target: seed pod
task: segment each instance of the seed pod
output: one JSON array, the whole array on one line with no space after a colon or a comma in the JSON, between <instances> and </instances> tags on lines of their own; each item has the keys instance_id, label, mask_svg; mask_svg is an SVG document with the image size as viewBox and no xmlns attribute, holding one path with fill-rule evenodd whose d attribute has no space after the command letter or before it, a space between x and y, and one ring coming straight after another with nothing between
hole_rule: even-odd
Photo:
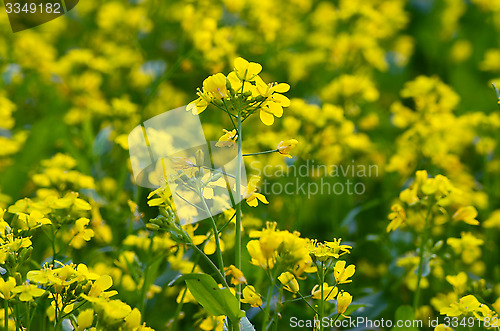
<instances>
[{"instance_id":1,"label":"seed pod","mask_svg":"<svg viewBox=\"0 0 500 331\"><path fill-rule=\"evenodd\" d=\"M147 225L146 223L146 228L151 231L155 231L155 232L159 230L160 228L161 227L157 224L152 223L148 223Z\"/></svg>"},{"instance_id":2,"label":"seed pod","mask_svg":"<svg viewBox=\"0 0 500 331\"><path fill-rule=\"evenodd\" d=\"M195 156L196 164L199 168L200 167L204 165L204 154L202 150L200 149L195 152Z\"/></svg>"}]
</instances>

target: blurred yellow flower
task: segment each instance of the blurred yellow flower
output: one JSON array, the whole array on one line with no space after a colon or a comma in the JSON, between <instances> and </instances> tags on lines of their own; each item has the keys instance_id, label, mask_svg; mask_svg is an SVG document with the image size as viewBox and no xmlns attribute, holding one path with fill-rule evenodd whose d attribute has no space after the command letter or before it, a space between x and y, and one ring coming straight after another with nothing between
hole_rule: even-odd
<instances>
[{"instance_id":1,"label":"blurred yellow flower","mask_svg":"<svg viewBox=\"0 0 500 331\"><path fill-rule=\"evenodd\" d=\"M0 277L0 298L4 299L5 300L10 300L12 297L11 293L12 294L14 287L16 287L16 283L15 278L9 276L7 281Z\"/></svg>"},{"instance_id":2,"label":"blurred yellow flower","mask_svg":"<svg viewBox=\"0 0 500 331\"><path fill-rule=\"evenodd\" d=\"M45 292L45 290L38 287L34 285L28 283L24 283L24 284L17 286L11 290L14 293L19 294L19 300L24 301L32 301L35 299L34 298L42 296Z\"/></svg>"},{"instance_id":3,"label":"blurred yellow flower","mask_svg":"<svg viewBox=\"0 0 500 331\"><path fill-rule=\"evenodd\" d=\"M479 223L480 222L475 219L476 218L478 214L476 209L472 206L465 206L467 207L462 207L458 209L452 217L453 221L463 221L468 224L474 225L478 225Z\"/></svg>"}]
</instances>

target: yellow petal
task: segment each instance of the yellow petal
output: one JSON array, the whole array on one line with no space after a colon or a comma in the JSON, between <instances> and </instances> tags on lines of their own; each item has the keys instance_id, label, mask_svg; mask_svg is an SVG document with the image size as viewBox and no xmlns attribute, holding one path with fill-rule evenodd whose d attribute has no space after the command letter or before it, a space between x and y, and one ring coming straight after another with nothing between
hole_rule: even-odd
<instances>
[{"instance_id":1,"label":"yellow petal","mask_svg":"<svg viewBox=\"0 0 500 331\"><path fill-rule=\"evenodd\" d=\"M274 123L274 116L268 112L269 111L264 108L261 108L260 114L260 118L263 124L270 126Z\"/></svg>"}]
</instances>

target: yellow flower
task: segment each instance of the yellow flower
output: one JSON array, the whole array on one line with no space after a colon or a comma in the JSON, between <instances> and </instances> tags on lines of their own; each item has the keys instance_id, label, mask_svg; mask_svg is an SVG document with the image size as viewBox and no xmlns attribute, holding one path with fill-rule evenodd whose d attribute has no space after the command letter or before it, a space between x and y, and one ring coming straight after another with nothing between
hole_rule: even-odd
<instances>
[{"instance_id":1,"label":"yellow flower","mask_svg":"<svg viewBox=\"0 0 500 331\"><path fill-rule=\"evenodd\" d=\"M435 327L434 331L453 331L453 329L443 324L440 324L436 327Z\"/></svg>"},{"instance_id":2,"label":"yellow flower","mask_svg":"<svg viewBox=\"0 0 500 331\"><path fill-rule=\"evenodd\" d=\"M225 97L227 93L226 88L226 77L221 73L217 73L217 74L210 76L204 80L203 85L204 91L209 93L213 95L216 99L221 99Z\"/></svg>"},{"instance_id":3,"label":"yellow flower","mask_svg":"<svg viewBox=\"0 0 500 331\"><path fill-rule=\"evenodd\" d=\"M44 217L44 215L40 212L36 210L34 210L28 215L24 213L20 213L18 214L19 220L21 223L21 228L23 229L34 228L40 225L43 225L52 224L50 220L49 219Z\"/></svg>"},{"instance_id":4,"label":"yellow flower","mask_svg":"<svg viewBox=\"0 0 500 331\"><path fill-rule=\"evenodd\" d=\"M88 218L78 218L80 219L76 220L75 224L72 230L73 236L73 237L70 243L72 247L79 248L81 248L85 241L90 241L91 239L94 235L94 231L91 229L86 228L90 221Z\"/></svg>"},{"instance_id":5,"label":"yellow flower","mask_svg":"<svg viewBox=\"0 0 500 331\"><path fill-rule=\"evenodd\" d=\"M203 250L206 255L211 255L215 253L216 251L217 246L216 245L215 237L209 233L208 232L207 237L210 236L210 238L206 243ZM221 239L219 239L220 249L222 251L224 251L225 247L224 241Z\"/></svg>"},{"instance_id":6,"label":"yellow flower","mask_svg":"<svg viewBox=\"0 0 500 331\"><path fill-rule=\"evenodd\" d=\"M104 292L108 289L113 285L113 281L110 275L103 275L99 278L93 283L91 288L88 294L89 295L84 297L90 301L89 298L105 297L108 298L118 293L115 291Z\"/></svg>"},{"instance_id":7,"label":"yellow flower","mask_svg":"<svg viewBox=\"0 0 500 331\"><path fill-rule=\"evenodd\" d=\"M229 265L231 266L225 268L225 276L232 275L231 284L235 285L244 284L248 283L245 277L241 271L233 265Z\"/></svg>"},{"instance_id":8,"label":"yellow flower","mask_svg":"<svg viewBox=\"0 0 500 331\"><path fill-rule=\"evenodd\" d=\"M229 131L224 129L222 130L226 133L220 137L215 145L217 147L230 147L234 145L237 139L236 129Z\"/></svg>"},{"instance_id":9,"label":"yellow flower","mask_svg":"<svg viewBox=\"0 0 500 331\"><path fill-rule=\"evenodd\" d=\"M0 208L0 235L5 235L5 233L6 229L10 229L10 225L5 221L3 217L4 217L5 211L4 209Z\"/></svg>"},{"instance_id":10,"label":"yellow flower","mask_svg":"<svg viewBox=\"0 0 500 331\"><path fill-rule=\"evenodd\" d=\"M283 114L283 107L288 107L290 104L290 100L284 96L279 94L274 94L265 102L264 102L260 109L260 118L263 124L267 126L271 126L274 122L274 117L280 118Z\"/></svg>"},{"instance_id":11,"label":"yellow flower","mask_svg":"<svg viewBox=\"0 0 500 331\"><path fill-rule=\"evenodd\" d=\"M247 250L251 257L250 263L261 267L265 269L272 269L274 266L274 250L270 250L271 256L268 253L261 244L259 240L252 240L247 243Z\"/></svg>"},{"instance_id":12,"label":"yellow flower","mask_svg":"<svg viewBox=\"0 0 500 331\"><path fill-rule=\"evenodd\" d=\"M483 227L488 228L495 228L500 229L500 210L498 209L494 211L493 211L488 219L482 223Z\"/></svg>"},{"instance_id":13,"label":"yellow flower","mask_svg":"<svg viewBox=\"0 0 500 331\"><path fill-rule=\"evenodd\" d=\"M340 256L339 255L335 253L334 249L327 244L325 243L317 243L317 240L310 240L308 243L308 247L310 255L311 254L315 256L319 261L324 262L333 257L337 258Z\"/></svg>"},{"instance_id":14,"label":"yellow flower","mask_svg":"<svg viewBox=\"0 0 500 331\"><path fill-rule=\"evenodd\" d=\"M464 293L467 288L467 282L468 278L466 273L465 272L461 272L455 276L450 275L446 276L446 281L451 284L459 295L463 293Z\"/></svg>"},{"instance_id":15,"label":"yellow flower","mask_svg":"<svg viewBox=\"0 0 500 331\"><path fill-rule=\"evenodd\" d=\"M92 326L94 318L94 313L93 309L87 309L85 310L80 312L77 318L77 326L76 331L83 331L88 328Z\"/></svg>"},{"instance_id":16,"label":"yellow flower","mask_svg":"<svg viewBox=\"0 0 500 331\"><path fill-rule=\"evenodd\" d=\"M182 298L184 297L183 302L189 302L196 303L197 301L187 287L184 288L184 289L180 291L175 302L180 303ZM185 291L185 295L184 293Z\"/></svg>"},{"instance_id":17,"label":"yellow flower","mask_svg":"<svg viewBox=\"0 0 500 331\"><path fill-rule=\"evenodd\" d=\"M497 311L496 312L500 314L500 298L499 298L492 304L493 308Z\"/></svg>"},{"instance_id":18,"label":"yellow flower","mask_svg":"<svg viewBox=\"0 0 500 331\"><path fill-rule=\"evenodd\" d=\"M334 273L337 284L341 284L348 283L352 282L352 280L348 280L348 278L353 276L355 272L355 267L354 265L350 265L346 268L345 269L346 261L341 260L336 262L334 269Z\"/></svg>"},{"instance_id":19,"label":"yellow flower","mask_svg":"<svg viewBox=\"0 0 500 331\"><path fill-rule=\"evenodd\" d=\"M284 289L293 293L297 293L299 290L299 285L297 280L293 274L289 272L283 272L278 278L279 281L284 285Z\"/></svg>"},{"instance_id":20,"label":"yellow flower","mask_svg":"<svg viewBox=\"0 0 500 331\"><path fill-rule=\"evenodd\" d=\"M248 252L252 258L250 263L261 267L265 269L272 269L274 266L275 260L277 256L277 248L283 243L283 237L280 231L276 231L277 222L268 222L265 229L261 231L252 231L249 236L253 238L260 237L259 240L252 240L248 242L247 247Z\"/></svg>"},{"instance_id":21,"label":"yellow flower","mask_svg":"<svg viewBox=\"0 0 500 331\"><path fill-rule=\"evenodd\" d=\"M320 293L323 293L323 300L326 301L333 300L337 294L338 290L336 286L330 286L326 283L323 283L323 292L321 292L321 286L318 284L314 286L311 292L313 300L314 299L315 299L321 300L322 294Z\"/></svg>"},{"instance_id":22,"label":"yellow flower","mask_svg":"<svg viewBox=\"0 0 500 331\"><path fill-rule=\"evenodd\" d=\"M337 298L337 313L340 314L345 317L344 314L351 303L352 301L352 296L347 292L344 291L340 293Z\"/></svg>"},{"instance_id":23,"label":"yellow flower","mask_svg":"<svg viewBox=\"0 0 500 331\"><path fill-rule=\"evenodd\" d=\"M248 61L240 57L239 57L234 60L234 71L237 77L242 81L250 81L256 77L262 70L262 66L260 64L252 62L248 62Z\"/></svg>"},{"instance_id":24,"label":"yellow flower","mask_svg":"<svg viewBox=\"0 0 500 331\"><path fill-rule=\"evenodd\" d=\"M406 214L404 209L401 205L397 204L396 204L391 207L392 213L389 214L388 217L391 221L387 227L386 231L389 232L396 230L401 224L405 222L406 218Z\"/></svg>"},{"instance_id":25,"label":"yellow flower","mask_svg":"<svg viewBox=\"0 0 500 331\"><path fill-rule=\"evenodd\" d=\"M447 244L451 246L456 254L461 254L463 262L469 265L479 259L482 253L480 247L484 242L483 240L475 237L472 233L468 232L461 232L461 238L447 238Z\"/></svg>"},{"instance_id":26,"label":"yellow flower","mask_svg":"<svg viewBox=\"0 0 500 331\"><path fill-rule=\"evenodd\" d=\"M299 142L295 139L291 139L283 141L282 141L278 144L277 149L279 153L289 158L293 158L292 157L289 153L298 143Z\"/></svg>"},{"instance_id":27,"label":"yellow flower","mask_svg":"<svg viewBox=\"0 0 500 331\"><path fill-rule=\"evenodd\" d=\"M132 311L131 307L125 303L119 300L114 300L108 301L100 300L96 303L103 308L103 318L106 323L112 325L112 324L121 323Z\"/></svg>"},{"instance_id":28,"label":"yellow flower","mask_svg":"<svg viewBox=\"0 0 500 331\"><path fill-rule=\"evenodd\" d=\"M460 316L462 315L467 316L470 312L474 312L478 310L481 305L481 303L477 300L475 296L471 295L467 295L467 296L460 298L458 302L452 303L449 307L441 308L440 313L451 317Z\"/></svg>"},{"instance_id":29,"label":"yellow flower","mask_svg":"<svg viewBox=\"0 0 500 331\"><path fill-rule=\"evenodd\" d=\"M41 289L34 285L27 283L22 284L24 285L16 286L11 292L20 294L19 296L19 300L24 301L30 301L34 300L35 297L39 297L45 293L45 290Z\"/></svg>"},{"instance_id":30,"label":"yellow flower","mask_svg":"<svg viewBox=\"0 0 500 331\"><path fill-rule=\"evenodd\" d=\"M204 319L200 325L199 324L200 329L207 331L222 331L224 328L224 324L225 316L208 316L208 317Z\"/></svg>"},{"instance_id":31,"label":"yellow flower","mask_svg":"<svg viewBox=\"0 0 500 331\"><path fill-rule=\"evenodd\" d=\"M242 303L247 303L251 305L253 307L260 307L263 303L260 295L256 292L254 287L250 285L248 285L243 289L242 294L243 298L241 300Z\"/></svg>"},{"instance_id":32,"label":"yellow flower","mask_svg":"<svg viewBox=\"0 0 500 331\"><path fill-rule=\"evenodd\" d=\"M350 254L350 249L352 249L352 247L348 245L342 244L340 244L342 240L343 239L334 239L333 242L325 241L325 244L331 249L333 253L335 258L339 258L341 256L345 254Z\"/></svg>"},{"instance_id":33,"label":"yellow flower","mask_svg":"<svg viewBox=\"0 0 500 331\"><path fill-rule=\"evenodd\" d=\"M477 209L472 206L465 206L467 207L462 207L458 209L455 213L452 218L455 221L463 221L468 224L474 225L478 225L479 223L480 222L475 219L477 216Z\"/></svg>"},{"instance_id":34,"label":"yellow flower","mask_svg":"<svg viewBox=\"0 0 500 331\"><path fill-rule=\"evenodd\" d=\"M269 203L265 196L261 193L257 193L257 185L260 180L260 176L254 176L248 181L248 185L246 189L247 192L244 196L248 205L252 207L256 207L258 205L258 201L260 201L265 204Z\"/></svg>"},{"instance_id":35,"label":"yellow flower","mask_svg":"<svg viewBox=\"0 0 500 331\"><path fill-rule=\"evenodd\" d=\"M274 122L274 117L281 117L283 114L283 107L290 107L290 100L285 96L279 93L286 93L290 88L289 84L283 83L278 84L274 83L267 84L258 76L256 76L255 79L257 90L261 97L266 98L262 105L260 109L260 118L263 123L268 126L272 125Z\"/></svg>"},{"instance_id":36,"label":"yellow flower","mask_svg":"<svg viewBox=\"0 0 500 331\"><path fill-rule=\"evenodd\" d=\"M16 285L16 283L15 278L11 277L9 277L7 281L0 277L0 298L5 299L3 300L8 300L12 298L11 294L13 289Z\"/></svg>"},{"instance_id":37,"label":"yellow flower","mask_svg":"<svg viewBox=\"0 0 500 331\"><path fill-rule=\"evenodd\" d=\"M124 328L126 330L138 330L139 327L141 327L141 319L142 319L140 311L136 308L135 307L125 319L125 323Z\"/></svg>"},{"instance_id":38,"label":"yellow flower","mask_svg":"<svg viewBox=\"0 0 500 331\"><path fill-rule=\"evenodd\" d=\"M211 97L206 93L203 93L199 92L198 95L201 96L197 99L191 102L187 105L186 110L190 112L194 115L200 114L201 113L207 108L211 101Z\"/></svg>"}]
</instances>

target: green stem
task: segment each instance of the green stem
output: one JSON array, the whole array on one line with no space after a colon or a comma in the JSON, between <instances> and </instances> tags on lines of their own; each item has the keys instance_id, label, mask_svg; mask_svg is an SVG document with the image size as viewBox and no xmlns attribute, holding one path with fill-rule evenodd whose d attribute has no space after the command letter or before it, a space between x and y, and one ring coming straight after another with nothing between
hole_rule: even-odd
<instances>
[{"instance_id":1,"label":"green stem","mask_svg":"<svg viewBox=\"0 0 500 331\"><path fill-rule=\"evenodd\" d=\"M314 308L300 292L297 292L297 293L300 297L299 301L301 299L318 315L319 315L318 311ZM290 300L290 302L293 301L295 300Z\"/></svg>"},{"instance_id":2,"label":"green stem","mask_svg":"<svg viewBox=\"0 0 500 331\"><path fill-rule=\"evenodd\" d=\"M324 284L325 274L324 267L324 263L325 262L321 261L321 283L320 287L321 293L320 312L319 316L320 326L320 330L323 331L324 328L323 327L322 319L324 315Z\"/></svg>"},{"instance_id":3,"label":"green stem","mask_svg":"<svg viewBox=\"0 0 500 331\"><path fill-rule=\"evenodd\" d=\"M9 309L8 304L8 302L5 298L4 301L4 331L8 331L9 318L8 309Z\"/></svg>"},{"instance_id":4,"label":"green stem","mask_svg":"<svg viewBox=\"0 0 500 331\"><path fill-rule=\"evenodd\" d=\"M202 251L195 245L192 243L187 244L194 249L214 270L221 283L226 287L229 287L226 280L224 276L210 258Z\"/></svg>"},{"instance_id":5,"label":"green stem","mask_svg":"<svg viewBox=\"0 0 500 331\"><path fill-rule=\"evenodd\" d=\"M30 326L31 319L30 316L31 311L30 310L31 306L30 308L30 303L28 300L27 307L28 305L27 310L27 329L29 330L31 329Z\"/></svg>"},{"instance_id":6,"label":"green stem","mask_svg":"<svg viewBox=\"0 0 500 331\"><path fill-rule=\"evenodd\" d=\"M206 211L210 216L210 218L212 225L213 232L215 239L216 247L216 251L219 267L220 273L224 275L224 265L222 253L219 238L217 226L215 221L207 205L202 192L200 192L200 198L202 201Z\"/></svg>"},{"instance_id":7,"label":"green stem","mask_svg":"<svg viewBox=\"0 0 500 331\"><path fill-rule=\"evenodd\" d=\"M171 326L171 330L174 331L175 331L177 326L178 318L183 307L185 297L188 289L186 287L181 297L181 299L177 307L175 312L173 321ZM199 258L198 254L194 261L191 271L192 274L195 270L198 263Z\"/></svg>"},{"instance_id":8,"label":"green stem","mask_svg":"<svg viewBox=\"0 0 500 331\"><path fill-rule=\"evenodd\" d=\"M275 150L271 150L260 152L246 154L242 154L242 156L250 156L263 154L267 154L276 152L280 151L277 149L273 149Z\"/></svg>"},{"instance_id":9,"label":"green stem","mask_svg":"<svg viewBox=\"0 0 500 331\"><path fill-rule=\"evenodd\" d=\"M242 248L241 237L241 219L242 215L241 206L241 177L242 155L242 127L241 110L239 110L238 115L238 123L237 121L239 137L238 138L238 152L236 170L236 196L238 200L236 207L236 219L235 242L235 252L236 256L235 260L236 267L240 270L242 269L241 262L241 252ZM239 307L241 307L241 284L239 284L236 291Z\"/></svg>"},{"instance_id":10,"label":"green stem","mask_svg":"<svg viewBox=\"0 0 500 331\"><path fill-rule=\"evenodd\" d=\"M278 324L281 308L281 303L283 296L283 290L281 289L280 288L279 293L278 301L277 305L275 317L273 320L274 320L273 330L276 331L278 331Z\"/></svg>"},{"instance_id":11,"label":"green stem","mask_svg":"<svg viewBox=\"0 0 500 331\"><path fill-rule=\"evenodd\" d=\"M273 289L275 285L275 279L274 275L271 275L272 279L270 288L269 288L266 300L266 305L265 310L266 316L270 317L270 304L272 296ZM267 320L268 319L264 318L263 319L261 330L266 330L266 324Z\"/></svg>"},{"instance_id":12,"label":"green stem","mask_svg":"<svg viewBox=\"0 0 500 331\"><path fill-rule=\"evenodd\" d=\"M416 312L419 304L420 298L421 289L420 287L422 275L423 261L425 246L429 229L429 220L431 213L433 205L433 201L429 201L429 208L425 220L424 229L421 237L421 241L419 251L419 261L417 277L417 284L416 289L413 306L414 306L414 312Z\"/></svg>"},{"instance_id":13,"label":"green stem","mask_svg":"<svg viewBox=\"0 0 500 331\"><path fill-rule=\"evenodd\" d=\"M147 291L147 287L148 277L150 266L150 257L152 253L153 247L153 237L151 234L150 239L150 244L148 250L147 258L144 273L144 278L141 290L141 301L139 305L139 309L141 312L141 316L145 317L145 306Z\"/></svg>"},{"instance_id":14,"label":"green stem","mask_svg":"<svg viewBox=\"0 0 500 331\"><path fill-rule=\"evenodd\" d=\"M55 262L56 256L55 237L55 234L53 225L51 223L51 235L52 233L51 240L51 245L53 253L52 260L52 264L56 263Z\"/></svg>"}]
</instances>

